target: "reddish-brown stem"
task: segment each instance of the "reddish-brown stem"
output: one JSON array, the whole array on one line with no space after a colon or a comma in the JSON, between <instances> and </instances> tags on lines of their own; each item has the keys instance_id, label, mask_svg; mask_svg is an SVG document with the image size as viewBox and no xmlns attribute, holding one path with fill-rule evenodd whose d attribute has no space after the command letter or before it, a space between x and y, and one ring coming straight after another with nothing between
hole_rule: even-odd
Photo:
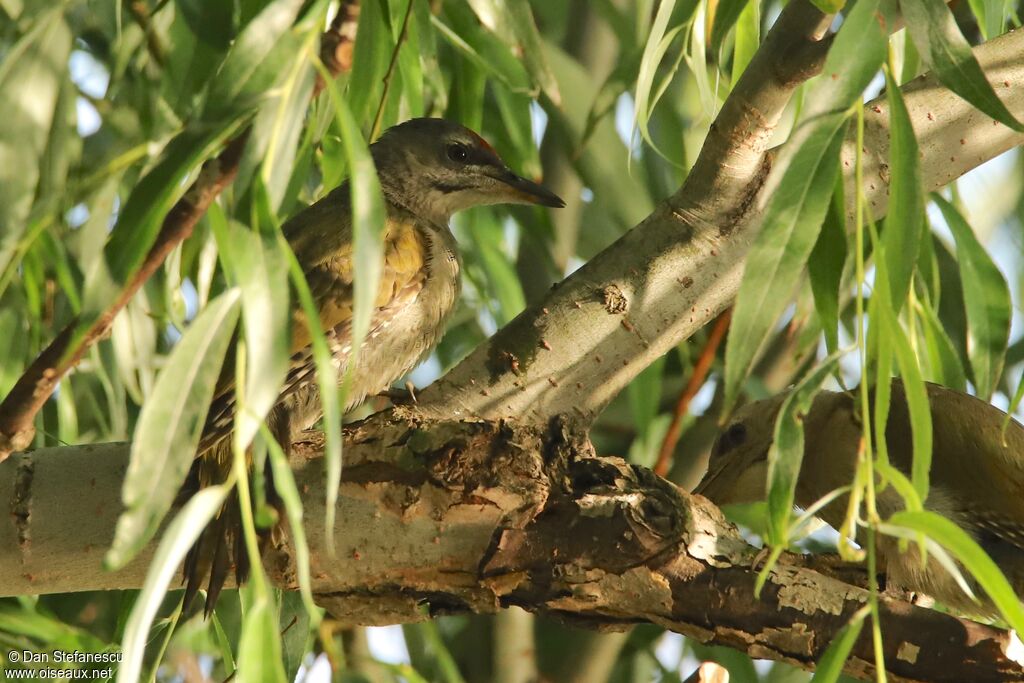
<instances>
[{"instance_id":1,"label":"reddish-brown stem","mask_svg":"<svg viewBox=\"0 0 1024 683\"><path fill-rule=\"evenodd\" d=\"M665 435L654 470L660 476L667 476L672 460L672 455L680 437L682 421L688 412L690 403L705 382L718 349L728 329L731 318L732 309L728 308L717 317L706 342L695 364L690 378L676 403L672 420Z\"/></svg>"}]
</instances>

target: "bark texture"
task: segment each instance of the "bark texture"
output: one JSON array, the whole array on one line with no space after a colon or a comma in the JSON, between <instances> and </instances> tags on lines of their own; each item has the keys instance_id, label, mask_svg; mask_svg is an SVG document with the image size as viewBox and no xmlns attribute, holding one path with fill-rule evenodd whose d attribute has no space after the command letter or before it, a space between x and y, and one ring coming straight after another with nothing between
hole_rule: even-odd
<instances>
[{"instance_id":1,"label":"bark texture","mask_svg":"<svg viewBox=\"0 0 1024 683\"><path fill-rule=\"evenodd\" d=\"M490 613L512 605L587 627L612 630L647 621L710 644L728 645L753 655L810 667L867 598L860 569L840 566L824 557L788 556L772 571L760 598L753 597L755 552L709 502L620 459L596 456L580 425L558 419L542 427L505 420L429 420L416 411L400 410L379 414L346 430L346 465L334 533L337 555L327 555L323 522L324 479L319 434L297 445L293 466L304 500L316 598L337 617L351 624L388 624L415 621L439 614ZM126 443L43 450L15 457L0 467L0 486L13 512L0 528L0 547L18 549L0 554L0 595L140 587L149 560L147 552L120 573L104 573L100 564L121 510L118 493L129 452ZM1024 669L1006 657L1007 632L888 598L881 599L887 664L891 681L1024 681ZM273 580L283 588L296 588L294 549L285 541L263 557ZM872 675L872 646L867 628L846 668L859 678Z\"/></svg>"}]
</instances>

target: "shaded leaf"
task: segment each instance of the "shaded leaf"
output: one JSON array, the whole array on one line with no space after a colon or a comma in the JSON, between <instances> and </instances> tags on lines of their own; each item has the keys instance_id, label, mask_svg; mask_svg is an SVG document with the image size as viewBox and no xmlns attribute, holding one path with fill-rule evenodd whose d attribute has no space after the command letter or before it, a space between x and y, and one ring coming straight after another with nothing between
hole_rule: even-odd
<instances>
[{"instance_id":1,"label":"shaded leaf","mask_svg":"<svg viewBox=\"0 0 1024 683\"><path fill-rule=\"evenodd\" d=\"M0 272L8 270L22 238L40 174L40 166L54 120L59 95L66 76L68 60L72 44L72 35L65 21L62 6L40 14L21 38L7 49L0 67L0 88L4 102L4 124L0 129Z\"/></svg>"},{"instance_id":2,"label":"shaded leaf","mask_svg":"<svg viewBox=\"0 0 1024 683\"><path fill-rule=\"evenodd\" d=\"M940 209L956 241L956 250L962 284L968 331L967 349L977 396L987 401L997 387L1001 375L1009 336L1012 305L1009 289L1005 279L970 227L954 206L937 194L933 194L932 199Z\"/></svg>"}]
</instances>

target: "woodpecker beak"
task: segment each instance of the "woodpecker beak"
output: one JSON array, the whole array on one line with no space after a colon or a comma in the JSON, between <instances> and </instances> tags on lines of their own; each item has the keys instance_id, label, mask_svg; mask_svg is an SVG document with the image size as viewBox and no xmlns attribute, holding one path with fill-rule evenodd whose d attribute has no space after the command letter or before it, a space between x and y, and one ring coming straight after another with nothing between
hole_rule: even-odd
<instances>
[{"instance_id":1,"label":"woodpecker beak","mask_svg":"<svg viewBox=\"0 0 1024 683\"><path fill-rule=\"evenodd\" d=\"M565 206L565 202L559 197L544 187L536 183L517 175L505 167L495 175L496 179L505 184L510 191L510 199L522 203L536 204L556 208L561 208Z\"/></svg>"}]
</instances>

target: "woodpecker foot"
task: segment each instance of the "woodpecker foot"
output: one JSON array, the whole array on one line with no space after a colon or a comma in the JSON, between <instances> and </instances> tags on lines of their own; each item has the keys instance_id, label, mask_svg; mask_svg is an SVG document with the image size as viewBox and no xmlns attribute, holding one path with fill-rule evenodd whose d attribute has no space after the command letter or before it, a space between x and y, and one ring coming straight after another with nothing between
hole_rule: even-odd
<instances>
[{"instance_id":1,"label":"woodpecker foot","mask_svg":"<svg viewBox=\"0 0 1024 683\"><path fill-rule=\"evenodd\" d=\"M407 381L404 388L395 388L393 387L382 392L377 395L388 398L393 405L408 405L415 404L417 400L415 392L415 386L411 381Z\"/></svg>"}]
</instances>

